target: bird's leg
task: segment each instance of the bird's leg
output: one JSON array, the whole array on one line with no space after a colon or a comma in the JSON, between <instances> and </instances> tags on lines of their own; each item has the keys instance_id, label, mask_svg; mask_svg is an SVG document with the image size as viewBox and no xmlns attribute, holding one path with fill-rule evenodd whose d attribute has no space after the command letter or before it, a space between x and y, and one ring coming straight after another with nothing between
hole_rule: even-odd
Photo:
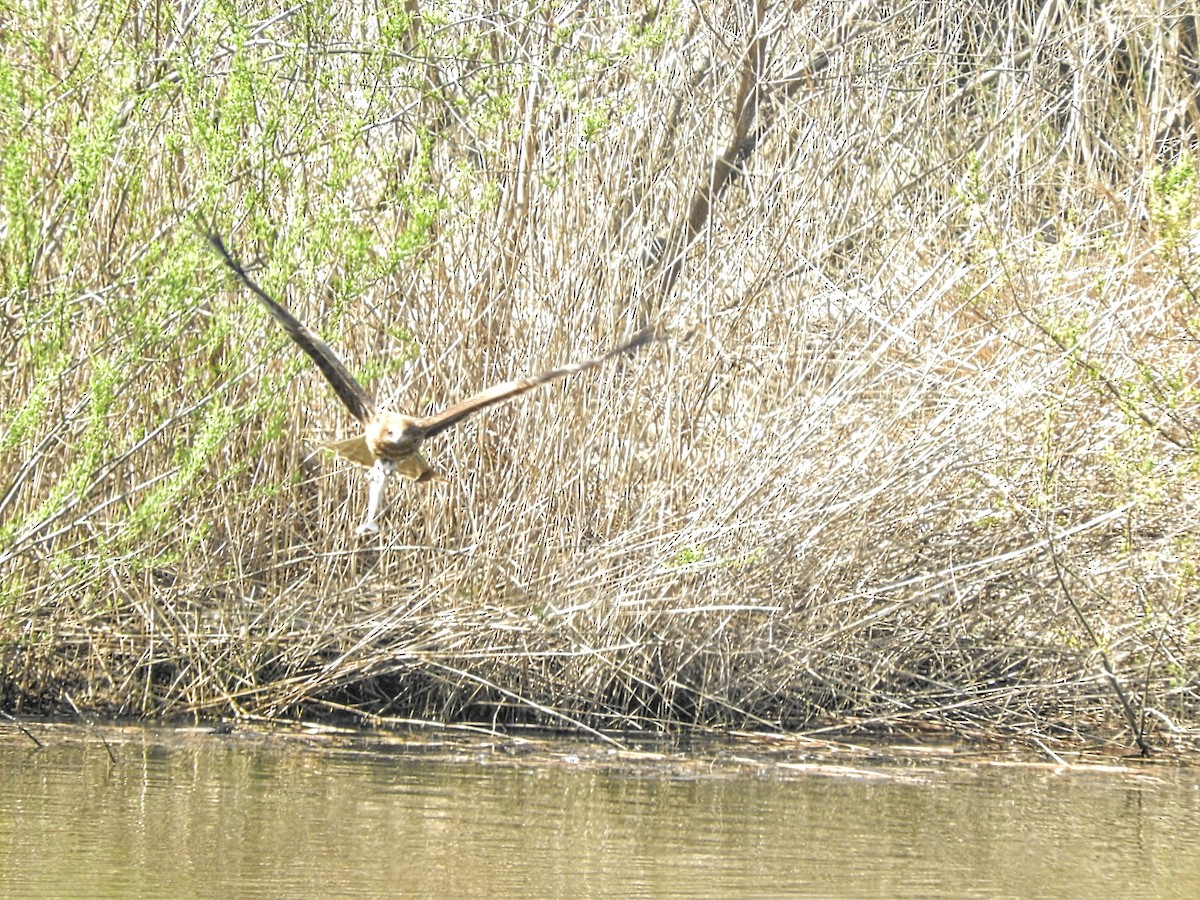
<instances>
[{"instance_id":1,"label":"bird's leg","mask_svg":"<svg viewBox=\"0 0 1200 900\"><path fill-rule=\"evenodd\" d=\"M369 487L367 516L355 532L359 535L378 532L379 528L375 520L378 514L387 481L396 469L396 462L389 460L377 459L368 471Z\"/></svg>"}]
</instances>

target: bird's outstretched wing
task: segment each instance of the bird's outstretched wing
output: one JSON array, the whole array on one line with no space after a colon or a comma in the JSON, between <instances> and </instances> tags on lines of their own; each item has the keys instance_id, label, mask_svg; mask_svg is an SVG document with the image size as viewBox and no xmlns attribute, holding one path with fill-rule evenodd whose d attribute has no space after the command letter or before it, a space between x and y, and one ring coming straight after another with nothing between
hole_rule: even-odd
<instances>
[{"instance_id":1,"label":"bird's outstretched wing","mask_svg":"<svg viewBox=\"0 0 1200 900\"><path fill-rule=\"evenodd\" d=\"M294 341L316 364L347 408L360 421L364 423L376 413L374 403L359 383L350 373L329 345L291 315L289 311L264 292L248 275L244 269L232 256L219 236L214 233L207 233L206 238L220 255L225 263L258 298Z\"/></svg>"},{"instance_id":2,"label":"bird's outstretched wing","mask_svg":"<svg viewBox=\"0 0 1200 900\"><path fill-rule=\"evenodd\" d=\"M655 336L654 329L646 328L636 334L628 341L612 349L601 356L549 370L531 377L507 381L479 392L432 416L418 419L418 424L427 438L441 433L478 411L524 393L560 378L592 369L614 357L641 348L653 340Z\"/></svg>"}]
</instances>

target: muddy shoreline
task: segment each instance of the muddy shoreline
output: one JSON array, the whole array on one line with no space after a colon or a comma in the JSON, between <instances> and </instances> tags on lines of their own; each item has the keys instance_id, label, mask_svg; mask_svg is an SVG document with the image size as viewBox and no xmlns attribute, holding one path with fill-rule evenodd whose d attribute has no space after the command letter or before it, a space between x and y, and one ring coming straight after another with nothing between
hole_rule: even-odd
<instances>
[{"instance_id":1,"label":"muddy shoreline","mask_svg":"<svg viewBox=\"0 0 1200 900\"><path fill-rule=\"evenodd\" d=\"M498 766L516 768L571 768L607 772L625 777L674 779L755 778L789 779L815 777L907 782L934 781L999 768L1041 769L1058 774L1119 776L1137 781L1154 781L1174 769L1200 767L1200 752L1185 746L1142 759L1136 752L1123 753L1111 746L1074 749L1030 748L1017 741L967 742L945 735L919 742L880 734L837 740L766 732L662 738L633 735L611 736L609 743L542 731L498 733L463 726L392 731L358 729L311 722L288 725L241 723L196 726L115 722L80 724L51 719L0 723L0 741L11 747L24 744L33 752L57 744L84 744L107 750L116 766L130 749L174 751L216 745L242 749L310 750L317 753L364 758L408 757L452 765Z\"/></svg>"}]
</instances>

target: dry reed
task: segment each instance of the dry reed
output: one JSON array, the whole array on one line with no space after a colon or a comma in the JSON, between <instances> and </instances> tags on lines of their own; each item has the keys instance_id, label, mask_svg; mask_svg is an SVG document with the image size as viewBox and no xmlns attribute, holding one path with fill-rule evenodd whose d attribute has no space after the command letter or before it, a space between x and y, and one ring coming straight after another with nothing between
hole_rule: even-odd
<instances>
[{"instance_id":1,"label":"dry reed","mask_svg":"<svg viewBox=\"0 0 1200 900\"><path fill-rule=\"evenodd\" d=\"M689 6L406 4L416 21L347 3L229 14L132 3L120 12L24 4L3 14L2 398L0 458L0 704L12 713L86 708L125 715L272 718L349 714L373 722L530 723L603 732L689 728L951 727L964 734L1178 746L1199 728L1196 565L1198 389L1194 13L1125 0L1099 9L1015 4L737 3ZM326 384L205 250L194 218L211 220L245 258L260 257L255 277L330 341L385 404L422 412L502 379L601 350L651 320L668 338L653 351L484 414L428 449L453 484L393 487L383 535L365 543L352 533L366 499L361 474L316 452L351 426Z\"/></svg>"}]
</instances>

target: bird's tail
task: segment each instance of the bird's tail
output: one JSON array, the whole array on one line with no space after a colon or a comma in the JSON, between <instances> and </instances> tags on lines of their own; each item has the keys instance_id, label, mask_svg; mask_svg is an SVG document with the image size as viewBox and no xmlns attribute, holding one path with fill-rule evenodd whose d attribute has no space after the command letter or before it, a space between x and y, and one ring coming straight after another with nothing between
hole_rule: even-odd
<instances>
[{"instance_id":1,"label":"bird's tail","mask_svg":"<svg viewBox=\"0 0 1200 900\"><path fill-rule=\"evenodd\" d=\"M421 453L417 452L403 457L396 461L395 474L419 483L450 481L443 472L429 465ZM325 448L353 463L370 468L377 459L368 448L364 434L358 436L325 445Z\"/></svg>"}]
</instances>

